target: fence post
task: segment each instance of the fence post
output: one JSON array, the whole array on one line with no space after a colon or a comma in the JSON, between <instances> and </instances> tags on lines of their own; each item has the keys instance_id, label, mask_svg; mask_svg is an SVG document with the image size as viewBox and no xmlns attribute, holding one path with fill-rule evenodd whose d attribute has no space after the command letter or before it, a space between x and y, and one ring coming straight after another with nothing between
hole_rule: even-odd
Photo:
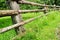
<instances>
[{"instance_id":1,"label":"fence post","mask_svg":"<svg viewBox=\"0 0 60 40\"><path fill-rule=\"evenodd\" d=\"M56 9L56 5L54 3L54 12Z\"/></svg>"},{"instance_id":2,"label":"fence post","mask_svg":"<svg viewBox=\"0 0 60 40\"><path fill-rule=\"evenodd\" d=\"M46 14L47 13L47 9L46 6L44 6L43 10L44 9L44 14ZM45 4L44 4L45 5Z\"/></svg>"},{"instance_id":3,"label":"fence post","mask_svg":"<svg viewBox=\"0 0 60 40\"><path fill-rule=\"evenodd\" d=\"M19 10L20 8L17 2L15 1L7 0L9 4L10 8L10 9L15 10ZM22 20L21 14L17 14L19 15L15 15L11 16L13 24L15 24L23 21ZM18 33L23 32L25 31L23 27L22 26L18 26L20 27L15 28L16 34L20 34ZM19 13L19 12L18 11L18 13Z\"/></svg>"}]
</instances>

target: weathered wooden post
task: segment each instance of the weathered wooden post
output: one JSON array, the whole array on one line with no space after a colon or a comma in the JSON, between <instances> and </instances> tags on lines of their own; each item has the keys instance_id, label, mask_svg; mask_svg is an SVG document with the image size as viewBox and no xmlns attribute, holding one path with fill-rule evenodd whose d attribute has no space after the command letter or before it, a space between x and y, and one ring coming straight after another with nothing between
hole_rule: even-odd
<instances>
[{"instance_id":1,"label":"weathered wooden post","mask_svg":"<svg viewBox=\"0 0 60 40\"><path fill-rule=\"evenodd\" d=\"M10 7L10 9L15 10L19 10L20 8L17 2L19 0L7 0L8 3ZM12 15L11 17L14 25L15 24L23 21L22 20L21 14L17 14L19 15ZM23 26L18 26L20 27L15 28L16 33L18 34L22 31L23 32L24 30L25 29L21 27ZM18 13L19 13L19 12L18 11Z\"/></svg>"},{"instance_id":2,"label":"weathered wooden post","mask_svg":"<svg viewBox=\"0 0 60 40\"><path fill-rule=\"evenodd\" d=\"M44 11L44 14L48 13L47 12L47 7L46 9L47 5L46 7L44 3L44 9L43 7Z\"/></svg>"},{"instance_id":3,"label":"weathered wooden post","mask_svg":"<svg viewBox=\"0 0 60 40\"><path fill-rule=\"evenodd\" d=\"M56 5L54 3L54 12L56 9Z\"/></svg>"}]
</instances>

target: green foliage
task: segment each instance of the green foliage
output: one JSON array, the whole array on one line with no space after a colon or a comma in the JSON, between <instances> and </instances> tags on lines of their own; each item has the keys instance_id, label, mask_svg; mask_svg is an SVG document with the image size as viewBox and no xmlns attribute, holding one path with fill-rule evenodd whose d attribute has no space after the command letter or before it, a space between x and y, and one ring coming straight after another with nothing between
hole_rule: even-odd
<instances>
[{"instance_id":1,"label":"green foliage","mask_svg":"<svg viewBox=\"0 0 60 40\"><path fill-rule=\"evenodd\" d=\"M24 25L24 26L26 30L26 34L20 38L19 37L15 39L20 40L57 40L55 34L55 30L56 26L60 21L60 16L59 12L55 11L51 12L48 13L52 13L50 15L46 16L45 16L32 22L28 24ZM0 40L12 40L12 39L16 34L13 28L12 30L5 32L7 33L0 34ZM3 17L5 18L0 18L0 28L4 28L4 27L12 25L12 22L10 17ZM52 5L53 3L54 5L54 0L27 0L30 1L38 3L44 4L44 3ZM37 15L42 15L44 13L38 14L39 13L35 14L37 13L31 13L33 14L29 13L27 14L23 14L22 16L24 20L28 19L32 17L39 16ZM0 10L2 10L9 9L6 3L6 0L0 0ZM37 9L41 7L35 6L33 6L24 4L20 4L22 10L23 9L36 9L37 7ZM60 0L55 1L57 2L57 5L60 5L59 1L60 3Z\"/></svg>"},{"instance_id":2,"label":"green foliage","mask_svg":"<svg viewBox=\"0 0 60 40\"><path fill-rule=\"evenodd\" d=\"M3 10L8 9L8 7L6 3L6 0L0 0L0 10L1 10L5 9Z\"/></svg>"},{"instance_id":3,"label":"green foliage","mask_svg":"<svg viewBox=\"0 0 60 40\"><path fill-rule=\"evenodd\" d=\"M30 1L38 3L45 4L43 3L50 5L54 5L55 0L27 0ZM20 7L22 9L36 9L41 8L41 7L29 5L23 4L21 4ZM6 0L0 0L0 8L1 10L5 9L9 9L7 5ZM60 5L60 1L58 0L56 1L57 5Z\"/></svg>"},{"instance_id":4,"label":"green foliage","mask_svg":"<svg viewBox=\"0 0 60 40\"><path fill-rule=\"evenodd\" d=\"M58 0L56 1L57 5L59 5L60 7L60 0Z\"/></svg>"}]
</instances>

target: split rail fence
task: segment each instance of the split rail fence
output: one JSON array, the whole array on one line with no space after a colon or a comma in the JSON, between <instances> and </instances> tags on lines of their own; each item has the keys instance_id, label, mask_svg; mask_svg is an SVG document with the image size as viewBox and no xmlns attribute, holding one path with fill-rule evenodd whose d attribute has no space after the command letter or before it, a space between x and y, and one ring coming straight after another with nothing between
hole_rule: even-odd
<instances>
[{"instance_id":1,"label":"split rail fence","mask_svg":"<svg viewBox=\"0 0 60 40\"><path fill-rule=\"evenodd\" d=\"M11 10L0 10L0 17L9 16L11 16L13 23L13 24L14 25L3 28L0 29L0 34L8 31L14 28L15 28L16 33L19 34L21 29L24 29L22 31L23 33L25 29L23 28L23 24L24 25L38 18L40 18L44 16L45 14L47 16L49 14L45 12L50 10L48 9L47 11L46 7L59 8L60 8L60 6L52 5L48 5L36 3L27 1L22 0L18 1L14 0L16 1L7 0L8 5L9 3L10 9ZM44 12L44 15L40 15L36 17L28 19L29 20L23 21L21 15L22 14L27 12ZM19 4L29 4L35 6L40 6L45 7L43 9L39 9L31 10L20 10L19 8Z\"/></svg>"}]
</instances>

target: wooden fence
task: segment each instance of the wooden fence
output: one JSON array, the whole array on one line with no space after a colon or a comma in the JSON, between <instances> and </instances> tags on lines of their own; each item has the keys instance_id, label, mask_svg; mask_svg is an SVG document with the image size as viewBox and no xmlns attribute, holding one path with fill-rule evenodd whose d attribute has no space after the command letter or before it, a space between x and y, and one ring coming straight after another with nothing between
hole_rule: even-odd
<instances>
[{"instance_id":1,"label":"wooden fence","mask_svg":"<svg viewBox=\"0 0 60 40\"><path fill-rule=\"evenodd\" d=\"M36 3L27 1L22 0L18 1L14 0L15 1L9 0L7 0L8 3L10 7L10 10L0 10L0 17L9 16L11 16L13 23L13 24L14 25L3 28L0 29L0 34L8 31L11 29L15 28L16 34L19 34L20 32L24 32L25 29L23 27L23 25L28 23L32 21L45 15L47 16L49 14L45 12L48 11L49 9L47 11L46 6L47 7L60 8L60 6L52 5L48 5ZM23 21L21 15L22 14L26 12L44 12L44 15L40 15L36 17L28 19L29 20ZM29 10L20 10L19 8L19 4L28 4L36 6L43 6L45 8L41 9ZM22 31L19 30L23 29Z\"/></svg>"}]
</instances>

